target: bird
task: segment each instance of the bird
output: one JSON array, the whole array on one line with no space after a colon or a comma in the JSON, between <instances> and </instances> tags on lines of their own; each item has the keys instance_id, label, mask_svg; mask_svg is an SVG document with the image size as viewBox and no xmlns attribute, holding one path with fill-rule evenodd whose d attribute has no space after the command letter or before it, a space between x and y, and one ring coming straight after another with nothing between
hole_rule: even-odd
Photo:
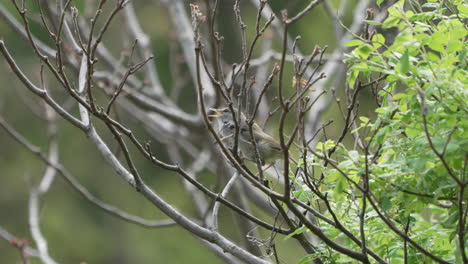
<instances>
[{"instance_id":1,"label":"bird","mask_svg":"<svg viewBox=\"0 0 468 264\"><path fill-rule=\"evenodd\" d=\"M253 121L252 128L252 134L250 133L248 124L247 123L247 119L243 113L240 113L239 136L239 147L244 157L248 160L255 162L256 159L255 146L252 139L252 135L255 140L261 164L269 163L273 163L277 160L283 157L282 149L279 143L272 137L263 131L257 123ZM235 123L232 117L232 112L227 108L215 109L211 109L216 114L208 116L217 118L219 134L224 138L228 138L225 144L232 148L234 143ZM237 108L233 110L237 113Z\"/></svg>"},{"instance_id":2,"label":"bird","mask_svg":"<svg viewBox=\"0 0 468 264\"><path fill-rule=\"evenodd\" d=\"M235 124L232 118L231 112L230 112L228 108L218 109L211 108L209 109L215 113L207 116L211 117L216 118L217 122L218 133L221 137L221 139L228 148L233 148L234 142L234 137L233 137L235 130Z\"/></svg>"}]
</instances>

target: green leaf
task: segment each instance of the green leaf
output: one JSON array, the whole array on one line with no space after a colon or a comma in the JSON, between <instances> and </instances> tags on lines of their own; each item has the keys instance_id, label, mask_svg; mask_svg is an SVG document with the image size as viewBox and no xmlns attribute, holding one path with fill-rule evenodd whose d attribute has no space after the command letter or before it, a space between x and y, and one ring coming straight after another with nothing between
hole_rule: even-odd
<instances>
[{"instance_id":1,"label":"green leaf","mask_svg":"<svg viewBox=\"0 0 468 264\"><path fill-rule=\"evenodd\" d=\"M362 126L357 127L351 131L351 133L355 133L359 131L360 129L364 127L365 126L360 125Z\"/></svg>"},{"instance_id":2,"label":"green leaf","mask_svg":"<svg viewBox=\"0 0 468 264\"><path fill-rule=\"evenodd\" d=\"M370 25L382 25L382 23L380 22L378 22L370 20L365 20L363 21Z\"/></svg>"},{"instance_id":3,"label":"green leaf","mask_svg":"<svg viewBox=\"0 0 468 264\"><path fill-rule=\"evenodd\" d=\"M428 43L430 48L436 51L440 52L444 52L445 50L445 49L444 45L446 44L448 37L447 35L441 32L435 32L430 38L429 43Z\"/></svg>"},{"instance_id":4,"label":"green leaf","mask_svg":"<svg viewBox=\"0 0 468 264\"><path fill-rule=\"evenodd\" d=\"M369 118L362 116L358 118L365 124L367 124L369 122Z\"/></svg>"},{"instance_id":5,"label":"green leaf","mask_svg":"<svg viewBox=\"0 0 468 264\"><path fill-rule=\"evenodd\" d=\"M440 57L436 54L432 52L428 52L427 55L428 60L434 61L435 62L440 61Z\"/></svg>"},{"instance_id":6,"label":"green leaf","mask_svg":"<svg viewBox=\"0 0 468 264\"><path fill-rule=\"evenodd\" d=\"M443 225L449 227L447 226L451 226L455 224L458 220L458 211L455 211L443 224Z\"/></svg>"},{"instance_id":7,"label":"green leaf","mask_svg":"<svg viewBox=\"0 0 468 264\"><path fill-rule=\"evenodd\" d=\"M409 96L407 94L403 93L398 93L394 95L393 94L392 98L394 101L399 100L405 99Z\"/></svg>"},{"instance_id":8,"label":"green leaf","mask_svg":"<svg viewBox=\"0 0 468 264\"><path fill-rule=\"evenodd\" d=\"M392 17L389 16L384 22L382 25L383 28L389 28L396 27L400 21L400 18Z\"/></svg>"},{"instance_id":9,"label":"green leaf","mask_svg":"<svg viewBox=\"0 0 468 264\"><path fill-rule=\"evenodd\" d=\"M325 150L328 150L334 147L335 147L335 142L331 140L327 140L324 145L325 146Z\"/></svg>"},{"instance_id":10,"label":"green leaf","mask_svg":"<svg viewBox=\"0 0 468 264\"><path fill-rule=\"evenodd\" d=\"M461 51L463 47L463 43L457 39L457 40L450 41L447 46L447 52L453 53L454 52Z\"/></svg>"},{"instance_id":11,"label":"green leaf","mask_svg":"<svg viewBox=\"0 0 468 264\"><path fill-rule=\"evenodd\" d=\"M453 241L455 237L457 234L457 233L458 232L454 231L450 233L449 238L450 241Z\"/></svg>"},{"instance_id":12,"label":"green leaf","mask_svg":"<svg viewBox=\"0 0 468 264\"><path fill-rule=\"evenodd\" d=\"M423 8L437 9L439 5L438 3L426 3L421 6Z\"/></svg>"},{"instance_id":13,"label":"green leaf","mask_svg":"<svg viewBox=\"0 0 468 264\"><path fill-rule=\"evenodd\" d=\"M347 190L348 184L345 178L344 177L340 177L342 178L339 178L333 191L333 196L336 200L340 200L344 195L344 191L346 188Z\"/></svg>"},{"instance_id":14,"label":"green leaf","mask_svg":"<svg viewBox=\"0 0 468 264\"><path fill-rule=\"evenodd\" d=\"M351 40L345 43L345 46L349 47L362 45L366 43L358 39L354 39L352 40Z\"/></svg>"},{"instance_id":15,"label":"green leaf","mask_svg":"<svg viewBox=\"0 0 468 264\"><path fill-rule=\"evenodd\" d=\"M294 236L295 235L300 234L307 230L307 227L306 226L302 226L298 228L293 232L284 237L283 241L284 240L286 240Z\"/></svg>"},{"instance_id":16,"label":"green leaf","mask_svg":"<svg viewBox=\"0 0 468 264\"><path fill-rule=\"evenodd\" d=\"M393 7L388 8L388 16L385 20L382 25L383 28L389 28L398 26L399 23L401 19L401 14L399 10L397 9L397 5L391 6Z\"/></svg>"},{"instance_id":17,"label":"green leaf","mask_svg":"<svg viewBox=\"0 0 468 264\"><path fill-rule=\"evenodd\" d=\"M318 151L322 151L323 149L323 143L322 142L318 142L316 145L316 150Z\"/></svg>"},{"instance_id":18,"label":"green leaf","mask_svg":"<svg viewBox=\"0 0 468 264\"><path fill-rule=\"evenodd\" d=\"M351 71L348 71L348 76L347 81L350 88L353 89L357 78L359 74L359 71L355 70L353 70L353 67Z\"/></svg>"},{"instance_id":19,"label":"green leaf","mask_svg":"<svg viewBox=\"0 0 468 264\"><path fill-rule=\"evenodd\" d=\"M384 197L381 197L380 202L381 202L382 210L387 211L391 209L392 205L390 198L391 197L386 196L382 196Z\"/></svg>"},{"instance_id":20,"label":"green leaf","mask_svg":"<svg viewBox=\"0 0 468 264\"><path fill-rule=\"evenodd\" d=\"M467 18L468 16L468 5L458 5L458 9L460 13L460 16L463 18Z\"/></svg>"},{"instance_id":21,"label":"green leaf","mask_svg":"<svg viewBox=\"0 0 468 264\"><path fill-rule=\"evenodd\" d=\"M423 132L421 131L420 130L409 127L408 126L405 130L405 133L410 137L416 137L418 136Z\"/></svg>"},{"instance_id":22,"label":"green leaf","mask_svg":"<svg viewBox=\"0 0 468 264\"><path fill-rule=\"evenodd\" d=\"M464 61L465 58L467 53L467 50L466 49L461 52L460 53L458 57L459 61Z\"/></svg>"},{"instance_id":23,"label":"green leaf","mask_svg":"<svg viewBox=\"0 0 468 264\"><path fill-rule=\"evenodd\" d=\"M403 113L407 111L408 110L407 105L408 104L402 103L399 108L399 110Z\"/></svg>"},{"instance_id":24,"label":"green leaf","mask_svg":"<svg viewBox=\"0 0 468 264\"><path fill-rule=\"evenodd\" d=\"M300 259L298 263L299 264L308 264L312 262L315 258L319 257L325 253L321 252L315 252L317 253L307 255Z\"/></svg>"},{"instance_id":25,"label":"green leaf","mask_svg":"<svg viewBox=\"0 0 468 264\"><path fill-rule=\"evenodd\" d=\"M350 150L348 154L352 160L357 161L358 161L358 160L360 156L358 152L354 150Z\"/></svg>"},{"instance_id":26,"label":"green leaf","mask_svg":"<svg viewBox=\"0 0 468 264\"><path fill-rule=\"evenodd\" d=\"M373 44L372 42L372 45L376 48L378 48L382 46L385 42L385 37L381 34L377 34L372 37Z\"/></svg>"},{"instance_id":27,"label":"green leaf","mask_svg":"<svg viewBox=\"0 0 468 264\"><path fill-rule=\"evenodd\" d=\"M332 173L328 174L325 178L325 182L328 183L334 182L340 177L341 173L339 171L335 170Z\"/></svg>"},{"instance_id":28,"label":"green leaf","mask_svg":"<svg viewBox=\"0 0 468 264\"><path fill-rule=\"evenodd\" d=\"M367 59L372 51L374 51L374 48L371 46L366 44L364 45L363 45L358 48L356 48L353 52L362 59Z\"/></svg>"},{"instance_id":29,"label":"green leaf","mask_svg":"<svg viewBox=\"0 0 468 264\"><path fill-rule=\"evenodd\" d=\"M404 74L408 73L410 69L409 54L408 49L406 49L405 52L400 59L400 71Z\"/></svg>"},{"instance_id":30,"label":"green leaf","mask_svg":"<svg viewBox=\"0 0 468 264\"><path fill-rule=\"evenodd\" d=\"M293 193L294 197L298 198L299 200L299 198L302 194L304 191L304 189L299 189L301 190L295 191Z\"/></svg>"},{"instance_id":31,"label":"green leaf","mask_svg":"<svg viewBox=\"0 0 468 264\"><path fill-rule=\"evenodd\" d=\"M339 168L342 169L346 169L352 166L353 166L353 161L351 160L345 160L341 162L338 165ZM342 174L340 173L339 173L340 175Z\"/></svg>"},{"instance_id":32,"label":"green leaf","mask_svg":"<svg viewBox=\"0 0 468 264\"><path fill-rule=\"evenodd\" d=\"M376 2L377 6L381 7L379 6L386 0L377 0Z\"/></svg>"}]
</instances>

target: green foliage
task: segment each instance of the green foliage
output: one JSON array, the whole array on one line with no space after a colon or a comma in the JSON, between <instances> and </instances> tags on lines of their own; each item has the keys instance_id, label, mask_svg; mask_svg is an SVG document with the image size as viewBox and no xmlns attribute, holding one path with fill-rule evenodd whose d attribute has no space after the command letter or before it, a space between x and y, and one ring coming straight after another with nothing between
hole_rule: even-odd
<instances>
[{"instance_id":1,"label":"green foliage","mask_svg":"<svg viewBox=\"0 0 468 264\"><path fill-rule=\"evenodd\" d=\"M420 6L413 1L408 3L399 1L389 8L388 18L381 24L382 28L397 27L398 33L392 43L381 34L372 35L371 40L353 39L345 45L354 49L347 55L348 73L347 82L351 89L379 78L385 79L377 88L376 100L380 103L374 121L365 116L358 117L357 126L351 133L359 133L368 149L368 153L361 149L351 149L340 143L334 155L328 159L335 163L335 167L322 160L315 158L308 161L311 168L322 173L323 179L318 190L326 195L336 216L356 237L360 237L360 221L359 216L364 196L357 186L363 186L366 176L378 210L394 223L398 229L403 230L408 227L409 237L432 254L450 262L462 262L457 231L459 222L457 198L466 204L468 194L460 194L460 186L468 179L466 169L468 153L467 86L467 28L462 19L468 17L468 6L461 1L452 1L449 6L432 0ZM403 239L392 231L382 220L378 213L368 202L365 211L365 234L368 247L392 263L403 263ZM323 223L321 228L331 237L343 245L358 251L359 247L339 230ZM409 263L431 263L431 259L412 246L408 246ZM316 150L318 154L326 156L329 149L336 145L333 141L317 144ZM347 257L331 252L332 258L338 263L351 262ZM315 197L304 185L298 198ZM330 210L326 210L326 216L333 220ZM446 204L448 208L437 206L441 203ZM368 21L371 26L379 23Z\"/></svg>"}]
</instances>

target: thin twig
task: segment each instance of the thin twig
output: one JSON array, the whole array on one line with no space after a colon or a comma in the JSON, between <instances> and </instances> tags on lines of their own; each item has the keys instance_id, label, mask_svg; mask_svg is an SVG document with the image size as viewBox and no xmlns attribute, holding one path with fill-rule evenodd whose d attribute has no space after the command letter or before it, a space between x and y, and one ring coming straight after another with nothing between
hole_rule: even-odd
<instances>
[{"instance_id":1,"label":"thin twig","mask_svg":"<svg viewBox=\"0 0 468 264\"><path fill-rule=\"evenodd\" d=\"M134 65L130 67L124 75L118 87L114 93L106 108L106 113L109 115L112 105L115 101L121 92L129 76L135 73L149 61L154 58L153 57L149 57L143 61Z\"/></svg>"}]
</instances>

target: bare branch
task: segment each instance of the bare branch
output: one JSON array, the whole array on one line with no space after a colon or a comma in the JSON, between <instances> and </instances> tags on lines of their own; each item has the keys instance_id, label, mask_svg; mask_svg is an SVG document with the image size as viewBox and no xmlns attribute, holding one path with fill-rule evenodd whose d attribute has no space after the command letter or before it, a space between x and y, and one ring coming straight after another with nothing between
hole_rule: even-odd
<instances>
[{"instance_id":1,"label":"bare branch","mask_svg":"<svg viewBox=\"0 0 468 264\"><path fill-rule=\"evenodd\" d=\"M322 0L314 0L316 1L311 1L307 7L305 8L295 16L294 17L289 19L285 21L288 24L292 24L296 22L300 19L316 6L322 2L324 1Z\"/></svg>"},{"instance_id":2,"label":"bare branch","mask_svg":"<svg viewBox=\"0 0 468 264\"><path fill-rule=\"evenodd\" d=\"M171 220L153 221L140 218L140 217L131 215L111 205L109 205L101 201L93 195L83 186L77 181L75 177L58 162L45 155L40 149L40 148L32 144L14 129L0 116L0 126L6 130L10 136L12 136L15 140L26 148L48 166L47 169L52 169L60 173L64 178L68 184L90 202L99 208L110 214L118 217L126 221L146 227L160 227L171 226L175 224L175 222ZM46 178L44 176L40 186L43 186Z\"/></svg>"},{"instance_id":3,"label":"bare branch","mask_svg":"<svg viewBox=\"0 0 468 264\"><path fill-rule=\"evenodd\" d=\"M33 188L30 192L29 205L29 223L31 234L34 240L37 247L40 259L46 264L56 264L57 262L51 258L48 252L48 246L47 241L43 235L40 229L39 212L39 199L40 195L37 190L38 189Z\"/></svg>"},{"instance_id":4,"label":"bare branch","mask_svg":"<svg viewBox=\"0 0 468 264\"><path fill-rule=\"evenodd\" d=\"M149 37L146 35L142 29L135 13L135 10L132 2L129 2L125 7L124 11L126 18L127 25L133 38L138 40L137 44L139 48L140 55L142 58L146 58L153 57L151 50L151 45ZM148 63L145 67L145 75L149 81L152 87L151 93L153 93L157 96L161 96L164 92L158 76L156 68L154 63Z\"/></svg>"},{"instance_id":5,"label":"bare branch","mask_svg":"<svg viewBox=\"0 0 468 264\"><path fill-rule=\"evenodd\" d=\"M239 175L237 172L231 177L231 178L225 186L220 194L219 193L220 197L226 197L232 187L236 181ZM215 202L212 212L212 229L214 230L218 230L218 216L220 205L220 203L219 202Z\"/></svg>"},{"instance_id":6,"label":"bare branch","mask_svg":"<svg viewBox=\"0 0 468 264\"><path fill-rule=\"evenodd\" d=\"M3 40L0 40L0 52L1 52L13 71L26 87L32 92L43 99L50 106L60 115L67 120L80 129L84 129L83 123L77 119L65 110L57 103L50 97L46 90L43 90L33 84L26 76L17 65L6 48Z\"/></svg>"},{"instance_id":7,"label":"bare branch","mask_svg":"<svg viewBox=\"0 0 468 264\"><path fill-rule=\"evenodd\" d=\"M20 242L18 238L10 233L4 228L1 225L0 228L0 237L8 242L14 246ZM27 256L39 257L39 253L37 250L37 249L30 247L26 245L21 245L22 249Z\"/></svg>"},{"instance_id":8,"label":"bare branch","mask_svg":"<svg viewBox=\"0 0 468 264\"><path fill-rule=\"evenodd\" d=\"M180 0L164 0L160 2L162 2L168 9L173 23L181 46L184 54L185 60L190 70L191 76L194 84L197 82L196 60L194 52L195 48L194 38L195 38L189 18L183 4L184 1ZM215 93L214 87L211 84L211 82L206 72L204 70L200 72L202 81L205 87L204 92L207 97L208 103L210 106L214 103Z\"/></svg>"},{"instance_id":9,"label":"bare branch","mask_svg":"<svg viewBox=\"0 0 468 264\"><path fill-rule=\"evenodd\" d=\"M22 27L20 23L16 21L16 20L6 9L3 5L4 4L0 3L0 15L7 24L17 32L25 39L28 40L28 36L25 29ZM46 54L50 57L54 57L56 52L55 50L49 47L44 43L34 37L33 40L40 51Z\"/></svg>"}]
</instances>

